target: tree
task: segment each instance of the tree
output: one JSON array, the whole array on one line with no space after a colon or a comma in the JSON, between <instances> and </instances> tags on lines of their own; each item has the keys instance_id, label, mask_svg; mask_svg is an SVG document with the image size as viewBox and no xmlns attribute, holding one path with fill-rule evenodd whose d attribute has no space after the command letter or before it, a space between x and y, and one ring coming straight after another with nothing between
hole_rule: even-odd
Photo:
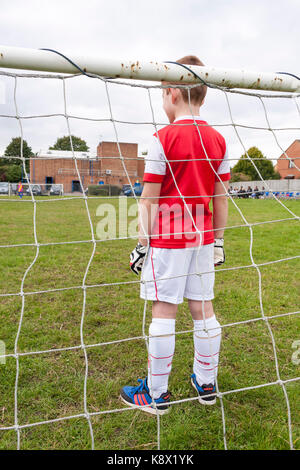
<instances>
[{"instance_id":1,"label":"tree","mask_svg":"<svg viewBox=\"0 0 300 470\"><path fill-rule=\"evenodd\" d=\"M22 176L22 169L23 169L22 165L18 164L19 165L5 163L7 164L5 164L0 166L0 181L10 182L11 183L18 182L21 180Z\"/></svg>"},{"instance_id":2,"label":"tree","mask_svg":"<svg viewBox=\"0 0 300 470\"><path fill-rule=\"evenodd\" d=\"M12 138L12 139L10 143L6 148L4 155L6 156L15 157L21 157L21 146L22 148L22 154L25 159L29 169L29 158L35 154L32 151L31 147L29 147L26 140L21 141L21 137ZM22 161L19 159L17 159L12 158L8 160L8 164L18 165L22 165Z\"/></svg>"},{"instance_id":3,"label":"tree","mask_svg":"<svg viewBox=\"0 0 300 470\"><path fill-rule=\"evenodd\" d=\"M232 173L231 180L230 178L230 183L240 182L244 181L248 181L249 180L249 176L243 173Z\"/></svg>"},{"instance_id":4,"label":"tree","mask_svg":"<svg viewBox=\"0 0 300 470\"><path fill-rule=\"evenodd\" d=\"M1 159L0 168L0 180L10 182L16 182L20 181L22 173L23 161L19 158L11 158L7 159ZM22 154L25 159L26 171L29 172L29 166L30 168L29 160L34 154L32 150L28 145L25 139L22 144L21 137L12 138L10 143L5 150L4 155L8 157L21 157L21 145L23 150Z\"/></svg>"},{"instance_id":5,"label":"tree","mask_svg":"<svg viewBox=\"0 0 300 470\"><path fill-rule=\"evenodd\" d=\"M251 147L247 152L250 158L250 160L247 156L247 154L243 154L239 160L236 164L232 169L233 178L235 173L241 173L248 176L250 180L255 181L260 179L260 175L257 173L259 172L264 180L273 179L280 179L280 175L275 171L272 163L269 159L265 157L261 151L256 147ZM253 164L254 163L258 170L258 172Z\"/></svg>"},{"instance_id":6,"label":"tree","mask_svg":"<svg viewBox=\"0 0 300 470\"><path fill-rule=\"evenodd\" d=\"M60 138L59 139L58 137L56 142L51 148L50 146L50 150L55 150L70 151L72 150L71 145L70 138L69 136L65 136ZM72 135L71 137L74 151L88 152L89 151L89 147L88 147L86 142L79 137L74 136Z\"/></svg>"}]
</instances>

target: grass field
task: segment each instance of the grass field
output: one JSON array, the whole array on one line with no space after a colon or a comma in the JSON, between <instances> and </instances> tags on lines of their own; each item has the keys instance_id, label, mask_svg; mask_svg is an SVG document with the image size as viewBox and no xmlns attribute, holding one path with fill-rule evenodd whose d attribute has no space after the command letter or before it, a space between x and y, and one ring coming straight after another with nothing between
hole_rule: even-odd
<instances>
[{"instance_id":1,"label":"grass field","mask_svg":"<svg viewBox=\"0 0 300 470\"><path fill-rule=\"evenodd\" d=\"M81 285L93 247L90 243L40 246L37 260L25 279L24 292L47 291L39 294L26 295L23 320L18 345L19 353L80 346L80 328L83 300L83 289L53 290ZM18 421L20 425L82 414L85 367L84 353L80 348L66 351L21 356L18 389ZM229 449L289 449L286 403L282 389L278 384L251 390L227 394L223 398L225 412L227 445ZM277 381L272 343L265 321L224 327L218 380L221 392ZM90 413L122 408L118 392L123 385L136 383L137 378L146 376L146 348L144 339L88 348L87 406ZM108 342L142 335L143 303L139 298L139 283L93 287L86 290L86 309L83 329L85 345ZM161 449L224 449L221 409L219 399L214 407L203 407L196 400L173 405L170 412L160 419ZM91 416L96 449L157 449L157 418L135 410ZM258 273L254 267L216 272L214 308L217 316L222 325L260 317ZM46 198L37 199L37 239L40 244L90 239L91 235L84 200L66 199L56 202ZM259 267L262 277L262 301L265 315L271 316L299 310L299 258ZM21 449L91 449L91 440L87 419L81 417L21 429ZM253 225L253 255L255 263L259 264L299 255L299 220ZM135 240L99 241L86 281L89 286L137 280L128 268L129 253L135 245ZM33 204L24 200L0 201L0 245L33 243ZM299 314L269 319L275 339L281 380L285 380L300 376L300 366L292 362L293 342L300 339L300 323ZM0 248L0 294L18 293L25 272L36 255L36 246ZM191 332L177 336L170 386L173 401L196 396L189 380L193 362L193 338ZM5 364L0 364L0 428L14 426L14 394L16 371L16 358L8 357ZM13 354L20 317L22 296L0 296L0 340L4 341L7 354ZM226 230L226 268L250 265L249 247L250 237L249 227ZM235 200L249 223L260 222L292 217L274 200ZM300 450L300 381L286 383L290 404L294 447ZM14 449L17 445L17 432L13 430L0 430L0 449ZM177 331L192 329L192 322L185 302L180 306L176 326ZM94 228L99 220L95 213L102 199L90 199L88 203ZM244 223L231 202L228 227ZM300 216L300 201L285 201L286 206ZM150 302L147 313L147 326L151 319Z\"/></svg>"}]
</instances>

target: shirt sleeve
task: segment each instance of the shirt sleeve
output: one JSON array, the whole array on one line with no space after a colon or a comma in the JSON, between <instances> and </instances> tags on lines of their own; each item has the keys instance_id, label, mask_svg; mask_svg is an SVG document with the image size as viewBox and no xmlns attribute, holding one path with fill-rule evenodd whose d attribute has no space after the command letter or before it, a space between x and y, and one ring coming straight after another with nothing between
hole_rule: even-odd
<instances>
[{"instance_id":1,"label":"shirt sleeve","mask_svg":"<svg viewBox=\"0 0 300 470\"><path fill-rule=\"evenodd\" d=\"M230 180L231 176L230 171L230 165L228 157L228 154L227 145L226 148L224 156L222 161L221 162L217 171L217 173L222 181L226 181ZM217 178L217 174L215 180L218 181L220 181L218 177Z\"/></svg>"},{"instance_id":2,"label":"shirt sleeve","mask_svg":"<svg viewBox=\"0 0 300 470\"><path fill-rule=\"evenodd\" d=\"M153 136L148 149L148 153L145 159L145 169L143 181L145 182L160 183L162 182L166 173L166 160L163 148L157 137Z\"/></svg>"}]
</instances>

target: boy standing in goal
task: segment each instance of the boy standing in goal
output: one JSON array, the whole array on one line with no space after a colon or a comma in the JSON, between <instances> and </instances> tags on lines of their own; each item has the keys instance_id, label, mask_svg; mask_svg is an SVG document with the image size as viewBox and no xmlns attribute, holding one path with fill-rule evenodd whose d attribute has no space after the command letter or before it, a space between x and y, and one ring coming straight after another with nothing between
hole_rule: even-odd
<instances>
[{"instance_id":1,"label":"boy standing in goal","mask_svg":"<svg viewBox=\"0 0 300 470\"><path fill-rule=\"evenodd\" d=\"M153 137L146 159L143 191L140 203L140 235L138 244L131 254L131 269L138 275L142 270L141 298L153 301L152 308L152 321L149 328L148 378L138 380L139 386L124 386L121 391L121 399L129 406L139 408L146 412L164 414L169 410L170 395L168 391L168 383L175 347L175 324L178 305L187 297L194 324L194 364L190 382L197 392L201 404L211 405L216 402L216 380L221 339L221 329L213 310L214 265L221 265L225 260L223 245L224 228L227 222L228 203L226 194L230 177L230 170L225 140L221 135L200 118L199 112L207 91L205 84L188 89L180 88L163 88L163 108L171 124L159 130ZM204 65L196 56L187 56L177 61L182 64ZM208 207L213 198L213 215ZM148 239L150 244L147 252Z\"/></svg>"}]
</instances>

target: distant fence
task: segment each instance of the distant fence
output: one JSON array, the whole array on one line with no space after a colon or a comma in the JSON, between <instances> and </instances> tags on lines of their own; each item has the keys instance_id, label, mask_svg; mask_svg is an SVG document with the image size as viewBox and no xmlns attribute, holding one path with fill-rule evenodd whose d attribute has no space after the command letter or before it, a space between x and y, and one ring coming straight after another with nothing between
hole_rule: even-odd
<instances>
[{"instance_id":1,"label":"distant fence","mask_svg":"<svg viewBox=\"0 0 300 470\"><path fill-rule=\"evenodd\" d=\"M231 188L236 188L240 189L241 185L246 191L249 185L253 189L257 186L260 192L264 186L265 190L271 189L271 191L300 192L300 179L282 179L280 180L272 180L260 181L262 180L254 181L245 181L230 183Z\"/></svg>"}]
</instances>

